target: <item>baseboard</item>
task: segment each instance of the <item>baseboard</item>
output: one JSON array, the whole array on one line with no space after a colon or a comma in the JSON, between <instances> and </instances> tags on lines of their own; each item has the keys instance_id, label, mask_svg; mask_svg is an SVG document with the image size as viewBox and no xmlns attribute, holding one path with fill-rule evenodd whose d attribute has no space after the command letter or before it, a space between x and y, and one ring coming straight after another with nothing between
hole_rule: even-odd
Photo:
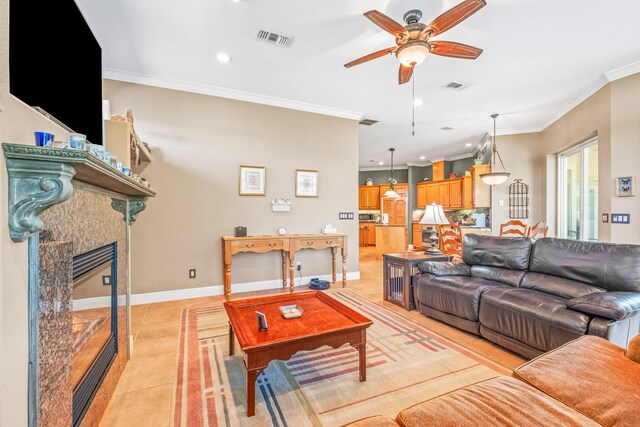
<instances>
[{"instance_id":1,"label":"baseboard","mask_svg":"<svg viewBox=\"0 0 640 427\"><path fill-rule=\"evenodd\" d=\"M91 309L98 308L111 307L111 296L105 296L103 297L98 297L73 300L73 311ZM126 295L118 295L118 304L122 306L126 305Z\"/></svg>"},{"instance_id":2,"label":"baseboard","mask_svg":"<svg viewBox=\"0 0 640 427\"><path fill-rule=\"evenodd\" d=\"M131 299L131 305L155 303L186 299L224 295L224 290L223 285L218 285L214 286L210 286L195 288L138 294L132 294ZM237 293L273 289L282 287L282 279L250 282L232 284L232 292ZM305 276L295 280L295 286L302 284L308 284L312 277L317 277L323 280L331 280L332 276L328 274L326 275ZM346 273L348 281L360 279L360 271ZM337 274L337 283L342 280L342 274Z\"/></svg>"}]
</instances>

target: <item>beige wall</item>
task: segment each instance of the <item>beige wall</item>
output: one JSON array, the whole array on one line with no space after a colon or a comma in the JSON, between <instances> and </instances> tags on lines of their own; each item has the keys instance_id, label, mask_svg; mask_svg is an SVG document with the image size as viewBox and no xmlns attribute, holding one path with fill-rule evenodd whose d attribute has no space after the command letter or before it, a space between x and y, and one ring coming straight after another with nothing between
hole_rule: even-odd
<instances>
[{"instance_id":1,"label":"beige wall","mask_svg":"<svg viewBox=\"0 0 640 427\"><path fill-rule=\"evenodd\" d=\"M8 219L7 197L8 191L6 167L2 158L0 170L0 426L27 426L27 379L28 359L27 304L27 243L14 243L10 240L7 227ZM61 139L68 138L67 133L45 118L9 94L8 43L8 0L0 0L0 142L7 142L34 145L33 131L49 131Z\"/></svg>"},{"instance_id":2,"label":"beige wall","mask_svg":"<svg viewBox=\"0 0 640 427\"><path fill-rule=\"evenodd\" d=\"M626 176L636 176L636 185L640 184L640 131L640 111L639 107L640 93L640 73L627 78L615 81L611 85L611 179L603 183L609 187L612 194L611 207L611 212L618 213L631 213L631 225L611 225L611 240L618 242L629 242L638 243L640 239L640 191L636 190L636 197L615 197L615 177Z\"/></svg>"},{"instance_id":3,"label":"beige wall","mask_svg":"<svg viewBox=\"0 0 640 427\"><path fill-rule=\"evenodd\" d=\"M496 141L497 147L507 169L512 174L506 184L499 185L492 187L492 204L491 215L492 231L495 235L499 234L500 224L509 221L509 184L513 183L515 179L520 179L529 186L530 207L529 212L529 219L523 221L533 225L544 218L541 202L543 181L540 173L541 161L538 151L540 134L536 133L524 134L497 136ZM502 200L503 206L499 206Z\"/></svg>"},{"instance_id":4,"label":"beige wall","mask_svg":"<svg viewBox=\"0 0 640 427\"><path fill-rule=\"evenodd\" d=\"M247 225L249 234L275 234L278 226L284 226L289 233L318 233L324 224L330 223L349 236L348 272L358 271L358 246L357 221L338 221L339 211L357 212L358 142L358 125L356 121L196 94L106 80L104 84L105 98L110 100L112 113L123 112L127 106L133 108L137 133L152 146L153 161L144 174L158 193L133 226L132 247L132 290L133 294L222 285L222 269L220 235L233 235L234 226ZM233 284L281 278L280 254L273 252L266 254L242 254L233 257ZM238 192L239 164L266 166L266 197L239 197ZM294 198L294 172L296 168L319 170L319 198ZM299 251L295 259L302 262L305 276L331 273L330 251ZM271 199L284 196L292 198L291 213L275 213L271 211ZM197 279L188 279L189 268L197 268Z\"/></svg>"}]
</instances>

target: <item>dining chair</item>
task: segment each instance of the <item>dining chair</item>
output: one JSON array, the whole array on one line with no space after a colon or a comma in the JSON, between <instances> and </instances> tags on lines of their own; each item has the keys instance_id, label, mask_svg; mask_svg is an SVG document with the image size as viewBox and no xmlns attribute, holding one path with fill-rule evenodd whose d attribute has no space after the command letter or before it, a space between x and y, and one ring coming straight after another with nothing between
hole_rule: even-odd
<instances>
[{"instance_id":1,"label":"dining chair","mask_svg":"<svg viewBox=\"0 0 640 427\"><path fill-rule=\"evenodd\" d=\"M440 225L440 233L441 251L446 255L454 256L454 260L461 260L462 256L462 235L461 228L458 224Z\"/></svg>"},{"instance_id":2,"label":"dining chair","mask_svg":"<svg viewBox=\"0 0 640 427\"><path fill-rule=\"evenodd\" d=\"M511 220L507 222L500 225L500 237L527 237L528 228L526 224L519 220Z\"/></svg>"},{"instance_id":3,"label":"dining chair","mask_svg":"<svg viewBox=\"0 0 640 427\"><path fill-rule=\"evenodd\" d=\"M545 223L544 221L541 221L534 225L535 226L530 227L527 233L527 237L529 237L534 240L544 237L546 237L548 232L548 227Z\"/></svg>"}]
</instances>

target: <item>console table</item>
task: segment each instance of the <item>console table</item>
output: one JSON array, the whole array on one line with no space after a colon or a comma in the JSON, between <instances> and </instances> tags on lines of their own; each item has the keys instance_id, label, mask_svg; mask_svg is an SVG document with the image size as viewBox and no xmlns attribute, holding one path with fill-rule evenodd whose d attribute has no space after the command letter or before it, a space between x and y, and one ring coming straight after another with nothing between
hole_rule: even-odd
<instances>
[{"instance_id":1,"label":"console table","mask_svg":"<svg viewBox=\"0 0 640 427\"><path fill-rule=\"evenodd\" d=\"M289 266L289 286L293 291L294 281L295 251L302 249L330 249L332 256L332 282L336 283L336 257L337 249L341 249L342 263L342 286L346 285L347 234L291 234L289 235L265 235L241 237L221 236L224 271L224 295L228 298L231 292L231 274L232 256L238 253L246 252L255 253L263 253L277 250L281 252L282 262L283 287L287 287L287 258Z\"/></svg>"}]
</instances>

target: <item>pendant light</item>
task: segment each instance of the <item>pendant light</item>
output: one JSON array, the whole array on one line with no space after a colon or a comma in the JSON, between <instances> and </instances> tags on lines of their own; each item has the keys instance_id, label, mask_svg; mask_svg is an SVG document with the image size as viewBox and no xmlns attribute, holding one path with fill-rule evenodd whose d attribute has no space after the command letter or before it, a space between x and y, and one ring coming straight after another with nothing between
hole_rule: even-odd
<instances>
[{"instance_id":1,"label":"pendant light","mask_svg":"<svg viewBox=\"0 0 640 427\"><path fill-rule=\"evenodd\" d=\"M389 189L384 193L383 197L388 198L396 198L394 199L400 198L400 196L396 191L395 193L394 187L395 181L393 177L393 157L395 149L396 148L388 148L391 153L391 176L389 180L390 184Z\"/></svg>"},{"instance_id":2,"label":"pendant light","mask_svg":"<svg viewBox=\"0 0 640 427\"><path fill-rule=\"evenodd\" d=\"M493 120L493 128L494 126L492 145L492 155L491 172L483 174L480 174L480 177L485 184L492 185L498 185L503 183L507 180L510 175L510 173L506 171L504 164L499 153L497 149L496 142L496 119L498 116L498 114L492 114L491 116ZM503 170L503 172L496 172L496 158L499 160Z\"/></svg>"}]
</instances>

